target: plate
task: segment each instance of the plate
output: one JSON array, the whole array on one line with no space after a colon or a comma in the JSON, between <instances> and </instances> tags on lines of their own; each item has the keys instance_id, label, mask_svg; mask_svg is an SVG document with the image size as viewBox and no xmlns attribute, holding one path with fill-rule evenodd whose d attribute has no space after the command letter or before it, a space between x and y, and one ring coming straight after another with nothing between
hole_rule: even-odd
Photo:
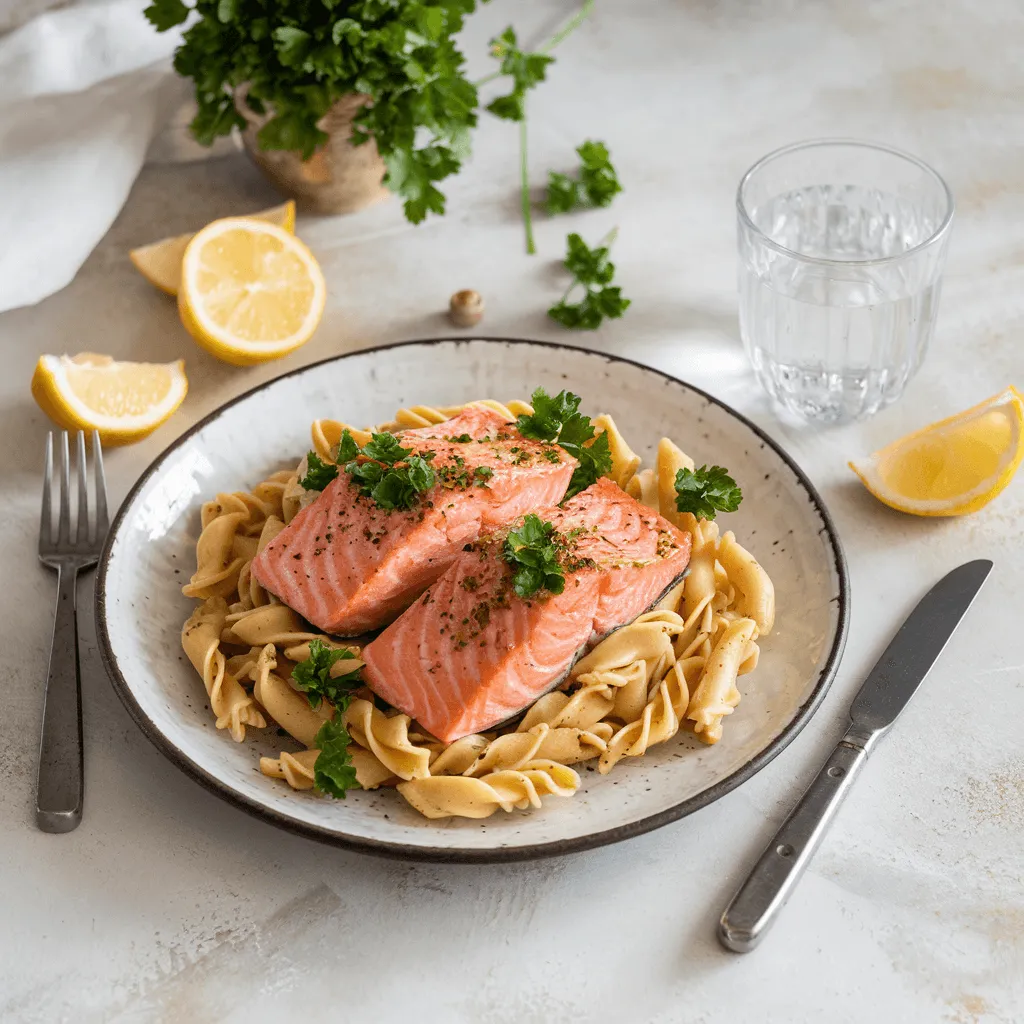
<instances>
[{"instance_id":1,"label":"plate","mask_svg":"<svg viewBox=\"0 0 1024 1024\"><path fill-rule=\"evenodd\" d=\"M361 351L295 370L231 401L194 426L163 453L136 483L117 515L102 555L97 583L97 622L102 656L117 692L146 735L182 770L219 795L274 824L316 839L369 852L440 861L517 860L585 849L642 834L713 802L756 773L792 740L820 702L835 672L845 640L849 605L846 567L835 528L821 498L793 460L753 424L715 398L679 380L631 361L569 346L507 339L435 339ZM580 765L584 785L572 799L549 798L541 810L497 814L485 820L424 820L391 790L350 793L343 802L292 789L259 773L258 757L281 749L274 729L239 744L214 726L200 679L181 654L180 627L195 605L179 593L193 570L201 504L217 492L248 488L276 469L292 466L309 447L310 420L330 416L358 424L388 421L402 405L449 405L483 397L526 398L538 384L553 392L566 386L582 396L585 411L611 413L633 447L649 464L660 436L670 436L697 461L727 466L745 492L740 510L722 520L763 564L776 585L777 617L774 632L764 640L758 670L740 679L742 702L726 723L722 740L711 748L684 734L618 766L605 777Z\"/></svg>"}]
</instances>

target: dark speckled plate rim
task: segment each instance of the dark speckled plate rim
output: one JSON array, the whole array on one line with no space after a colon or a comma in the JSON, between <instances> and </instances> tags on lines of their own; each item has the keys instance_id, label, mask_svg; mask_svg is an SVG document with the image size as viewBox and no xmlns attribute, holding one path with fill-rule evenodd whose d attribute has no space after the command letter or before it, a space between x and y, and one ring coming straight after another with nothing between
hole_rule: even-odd
<instances>
[{"instance_id":1,"label":"dark speckled plate rim","mask_svg":"<svg viewBox=\"0 0 1024 1024\"><path fill-rule=\"evenodd\" d=\"M379 345L331 357L299 367L252 388L209 413L169 445L142 474L120 506L99 560L95 599L97 633L101 658L114 688L129 713L152 743L188 776L213 793L266 822L312 839L363 853L409 860L448 863L498 863L530 860L588 850L638 836L675 821L713 803L755 775L793 741L821 703L837 671L846 642L850 611L850 590L847 564L834 522L815 486L783 448L750 420L707 392L660 370L631 359L559 342L473 335L465 337L446 336ZM477 849L416 846L352 836L295 820L241 794L198 765L166 737L140 707L119 667L107 626L107 576L112 552L128 511L140 491L161 468L170 455L233 406L285 378L304 374L327 364L406 347L477 343L524 345L581 352L614 363L632 365L685 388L734 417L783 460L800 483L821 520L831 548L838 585L837 626L829 653L812 692L780 734L765 748L730 775L688 799L642 819L599 832L591 832L572 838L525 846L499 846Z\"/></svg>"}]
</instances>

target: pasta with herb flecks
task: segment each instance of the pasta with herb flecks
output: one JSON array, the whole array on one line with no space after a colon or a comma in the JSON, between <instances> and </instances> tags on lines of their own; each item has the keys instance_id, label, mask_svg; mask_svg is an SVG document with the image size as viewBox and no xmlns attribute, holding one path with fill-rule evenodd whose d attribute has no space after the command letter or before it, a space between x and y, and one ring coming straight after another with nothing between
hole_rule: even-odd
<instances>
[{"instance_id":1,"label":"pasta with herb flecks","mask_svg":"<svg viewBox=\"0 0 1024 1024\"><path fill-rule=\"evenodd\" d=\"M182 629L182 646L204 685L217 726L239 741L272 723L300 747L259 758L260 772L295 789L341 796L353 788L394 788L408 806L428 818L486 818L498 811L536 810L550 799L572 797L582 783L573 766L592 761L602 775L685 732L708 744L718 743L743 696L737 682L757 669L760 638L770 633L775 619L775 591L763 568L729 530L721 532L713 513L737 506L739 490L721 467L700 467L669 438L660 439L653 464L646 467L610 414L581 419L570 400L535 397L533 402L483 400L452 406L410 405L380 426L359 429L337 420L317 420L311 428L311 451L290 470L276 471L249 491L223 492L202 506L195 571L182 593L200 602ZM548 448L561 447L573 456L582 489L604 476L688 539L688 571L640 613L583 652L559 682L506 721L444 741L366 687L366 638L340 638L313 624L260 582L261 554L276 546L330 482L342 475L365 481L366 501L418 501L439 461L425 458L419 479L404 470L418 438L435 439L449 421L468 414L514 435L526 423ZM540 603L572 564L557 553L512 565L516 585L541 573ZM472 636L467 623L452 623L452 636ZM487 473L470 477L468 487L489 483ZM508 559L508 539L494 556ZM451 472L442 486L460 486ZM446 442L465 443L462 436L443 437ZM523 541L542 550L544 539Z\"/></svg>"}]
</instances>

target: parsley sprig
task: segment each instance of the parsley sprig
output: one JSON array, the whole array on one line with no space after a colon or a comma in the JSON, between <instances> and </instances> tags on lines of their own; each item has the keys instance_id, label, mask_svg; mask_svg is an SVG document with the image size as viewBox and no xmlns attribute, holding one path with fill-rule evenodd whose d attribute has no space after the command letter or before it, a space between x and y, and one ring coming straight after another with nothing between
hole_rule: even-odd
<instances>
[{"instance_id":1,"label":"parsley sprig","mask_svg":"<svg viewBox=\"0 0 1024 1024\"><path fill-rule=\"evenodd\" d=\"M567 253L563 265L573 276L573 280L560 301L548 310L548 316L569 329L593 330L600 326L604 319L621 317L632 301L622 296L621 287L610 285L616 268L609 258L610 247L617 231L613 231L593 249L589 248L578 233L570 233L567 238ZM582 298L577 303L568 303L569 296L580 286L585 290Z\"/></svg>"},{"instance_id":2,"label":"parsley sprig","mask_svg":"<svg viewBox=\"0 0 1024 1024\"><path fill-rule=\"evenodd\" d=\"M580 159L580 168L578 180L562 173L550 172L547 190L547 209L550 214L565 213L576 209L590 207L607 207L622 188L604 142L587 140L576 151Z\"/></svg>"},{"instance_id":3,"label":"parsley sprig","mask_svg":"<svg viewBox=\"0 0 1024 1024\"><path fill-rule=\"evenodd\" d=\"M488 104L487 109L497 117L519 123L520 177L521 204L528 255L536 253L532 221L532 206L529 185L527 142L526 94L546 78L547 68L556 59L549 54L588 17L594 7L594 0L584 0L580 10L537 51L525 51L520 46L516 32L510 25L501 34L490 41L491 55L500 61L499 70L476 83L478 87L504 75L512 79L511 91Z\"/></svg>"},{"instance_id":4,"label":"parsley sprig","mask_svg":"<svg viewBox=\"0 0 1024 1024\"><path fill-rule=\"evenodd\" d=\"M704 465L693 471L683 468L678 470L674 483L676 494L676 511L693 513L699 519L714 520L718 511L727 512L736 511L742 500L742 491L724 467Z\"/></svg>"},{"instance_id":5,"label":"parsley sprig","mask_svg":"<svg viewBox=\"0 0 1024 1024\"><path fill-rule=\"evenodd\" d=\"M332 676L333 665L342 660L354 660L355 656L350 650L343 648L332 648L317 638L309 643L309 657L294 667L291 677L296 687L305 694L311 706L316 710L324 699L342 710L347 705L353 691L362 685L359 669L336 677Z\"/></svg>"},{"instance_id":6,"label":"parsley sprig","mask_svg":"<svg viewBox=\"0 0 1024 1024\"><path fill-rule=\"evenodd\" d=\"M412 448L404 448L396 436L387 432L373 433L369 442L360 448L346 428L339 442L338 458L344 465L345 472L358 484L360 494L373 500L378 506L388 510L413 508L420 494L434 486L437 480L436 473L429 463L434 457L433 451L417 455Z\"/></svg>"},{"instance_id":7,"label":"parsley sprig","mask_svg":"<svg viewBox=\"0 0 1024 1024\"><path fill-rule=\"evenodd\" d=\"M194 137L205 146L247 123L236 107L235 91L245 84L245 104L255 115L271 115L256 136L263 149L298 151L307 160L328 138L317 124L340 97L363 95L368 100L355 119L353 141L360 145L373 138L388 170L383 183L403 198L406 217L416 224L430 213L445 213L445 197L436 184L458 171L469 150L469 132L477 123L478 90L463 74L464 57L454 41L477 0L362 0L270 3L260 0L152 0L144 13L159 32L184 23L193 11L198 15L175 53L174 66L179 74L193 79L198 110L191 126Z\"/></svg>"},{"instance_id":8,"label":"parsley sprig","mask_svg":"<svg viewBox=\"0 0 1024 1024\"><path fill-rule=\"evenodd\" d=\"M307 454L306 461L307 468L305 476L299 480L300 486L308 490L322 491L338 476L338 466L332 463L324 462L315 452L311 451Z\"/></svg>"},{"instance_id":9,"label":"parsley sprig","mask_svg":"<svg viewBox=\"0 0 1024 1024\"><path fill-rule=\"evenodd\" d=\"M353 692L362 684L359 670L335 677L331 675L333 666L341 660L352 660L355 656L347 649L334 649L319 639L313 639L309 645L309 657L294 667L291 678L298 689L306 694L312 708L319 708L324 698L334 705L334 716L320 727L314 740L314 747L320 750L314 765L314 787L335 798L344 798L349 789L360 788L348 748L352 740L341 718L352 698Z\"/></svg>"},{"instance_id":10,"label":"parsley sprig","mask_svg":"<svg viewBox=\"0 0 1024 1024\"><path fill-rule=\"evenodd\" d=\"M526 599L543 590L556 594L563 593L566 579L559 563L559 550L553 540L554 529L553 525L534 514L528 514L519 528L509 532L503 547L503 557L514 570L513 589L517 596Z\"/></svg>"},{"instance_id":11,"label":"parsley sprig","mask_svg":"<svg viewBox=\"0 0 1024 1024\"><path fill-rule=\"evenodd\" d=\"M556 442L579 462L571 478L565 498L569 498L588 487L600 477L611 470L611 456L607 434L603 432L595 438L596 431L590 418L578 411L582 398L564 389L553 397L548 395L544 388L537 388L530 397L534 410L532 415L521 414L517 420L517 429L523 436L551 443Z\"/></svg>"},{"instance_id":12,"label":"parsley sprig","mask_svg":"<svg viewBox=\"0 0 1024 1024\"><path fill-rule=\"evenodd\" d=\"M318 790L336 798L345 798L348 790L361 788L356 777L356 771L348 748L352 740L341 719L341 712L337 711L333 719L324 722L315 736L314 745L320 752L314 764L314 785Z\"/></svg>"}]
</instances>

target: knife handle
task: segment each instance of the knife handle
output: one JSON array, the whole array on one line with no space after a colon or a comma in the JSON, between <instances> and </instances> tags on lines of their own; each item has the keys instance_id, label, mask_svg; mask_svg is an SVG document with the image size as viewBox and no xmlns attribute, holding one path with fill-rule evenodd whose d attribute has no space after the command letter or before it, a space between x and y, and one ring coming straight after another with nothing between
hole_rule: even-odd
<instances>
[{"instance_id":1,"label":"knife handle","mask_svg":"<svg viewBox=\"0 0 1024 1024\"><path fill-rule=\"evenodd\" d=\"M797 884L867 757L866 750L845 738L837 746L794 810L784 822L721 917L718 930L719 941L727 948L736 952L748 952L756 947L776 918Z\"/></svg>"}]
</instances>

